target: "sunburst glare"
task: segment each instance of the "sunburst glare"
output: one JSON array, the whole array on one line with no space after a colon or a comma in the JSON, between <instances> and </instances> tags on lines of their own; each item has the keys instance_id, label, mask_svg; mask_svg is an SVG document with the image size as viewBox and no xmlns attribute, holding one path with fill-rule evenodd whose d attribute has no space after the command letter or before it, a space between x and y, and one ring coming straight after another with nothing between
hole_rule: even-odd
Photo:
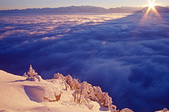
<instances>
[{"instance_id":1,"label":"sunburst glare","mask_svg":"<svg viewBox=\"0 0 169 112\"><path fill-rule=\"evenodd\" d=\"M155 0L151 1L152 0L148 0L149 4L148 3L149 8L154 10L155 8Z\"/></svg>"},{"instance_id":2,"label":"sunburst glare","mask_svg":"<svg viewBox=\"0 0 169 112\"><path fill-rule=\"evenodd\" d=\"M155 0L148 0L148 3L150 4L146 5L147 7L147 9L143 17L140 22L141 24L145 24L144 23L148 18L150 13L150 15L154 14L153 15L155 14L161 21L163 20L159 13L156 9L156 7Z\"/></svg>"}]
</instances>

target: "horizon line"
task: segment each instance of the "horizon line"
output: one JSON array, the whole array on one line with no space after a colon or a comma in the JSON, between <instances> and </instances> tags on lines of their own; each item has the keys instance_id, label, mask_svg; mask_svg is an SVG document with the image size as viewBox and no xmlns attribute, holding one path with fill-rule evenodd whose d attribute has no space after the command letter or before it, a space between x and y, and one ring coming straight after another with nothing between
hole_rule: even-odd
<instances>
[{"instance_id":1,"label":"horizon line","mask_svg":"<svg viewBox=\"0 0 169 112\"><path fill-rule=\"evenodd\" d=\"M64 6L52 7L34 7L20 8L12 8L4 9L0 9L1 11L4 10L19 10L32 9L38 9L51 8L57 8L68 7L72 7L85 6L98 7L107 9L116 8L130 7L135 8L141 8L148 7L146 5L142 6L124 6L110 7L108 8L100 6L88 5L72 5L68 6ZM161 5L157 5L155 6L165 7L169 7L168 5L166 6Z\"/></svg>"}]
</instances>

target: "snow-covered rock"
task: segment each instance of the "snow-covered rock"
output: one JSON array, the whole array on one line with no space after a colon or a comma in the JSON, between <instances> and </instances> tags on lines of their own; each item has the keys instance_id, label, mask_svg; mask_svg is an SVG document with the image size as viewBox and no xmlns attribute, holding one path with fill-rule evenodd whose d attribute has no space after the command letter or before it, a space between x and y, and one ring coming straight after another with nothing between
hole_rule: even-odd
<instances>
[{"instance_id":1,"label":"snow-covered rock","mask_svg":"<svg viewBox=\"0 0 169 112\"><path fill-rule=\"evenodd\" d=\"M164 110L154 111L157 112L169 112L169 110L166 108L162 109Z\"/></svg>"},{"instance_id":2,"label":"snow-covered rock","mask_svg":"<svg viewBox=\"0 0 169 112\"><path fill-rule=\"evenodd\" d=\"M131 109L125 108L120 111L121 112L133 112Z\"/></svg>"}]
</instances>

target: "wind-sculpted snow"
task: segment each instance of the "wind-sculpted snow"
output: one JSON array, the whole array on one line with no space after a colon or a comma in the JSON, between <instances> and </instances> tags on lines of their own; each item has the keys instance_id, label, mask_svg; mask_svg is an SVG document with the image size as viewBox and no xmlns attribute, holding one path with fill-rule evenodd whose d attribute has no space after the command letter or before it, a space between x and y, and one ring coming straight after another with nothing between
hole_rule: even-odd
<instances>
[{"instance_id":1,"label":"wind-sculpted snow","mask_svg":"<svg viewBox=\"0 0 169 112\"><path fill-rule=\"evenodd\" d=\"M23 74L31 63L34 66L38 73L42 75L43 78L52 78L54 73L60 72L65 75L70 74L77 77L82 81L85 80L93 85L101 86L104 91L108 91L110 96L112 96L113 102L118 108L129 108L137 112L150 112L161 109L165 107L169 107L169 63L169 16L167 13L162 15L163 20L158 19L157 17L152 15L143 23L141 22L143 15L141 14L135 14L124 17L126 15L120 15L116 14L110 15L35 15L13 16L0 16L0 69L16 74L24 75Z\"/></svg>"}]
</instances>

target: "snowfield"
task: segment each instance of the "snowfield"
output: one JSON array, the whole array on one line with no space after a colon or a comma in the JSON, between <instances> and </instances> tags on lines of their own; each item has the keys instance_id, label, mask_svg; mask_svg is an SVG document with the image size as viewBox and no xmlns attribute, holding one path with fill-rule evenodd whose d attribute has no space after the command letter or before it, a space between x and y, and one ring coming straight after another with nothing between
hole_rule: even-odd
<instances>
[{"instance_id":1,"label":"snowfield","mask_svg":"<svg viewBox=\"0 0 169 112\"><path fill-rule=\"evenodd\" d=\"M107 91L112 98L113 102L120 110L124 108L129 108L136 112L151 112L169 107L169 36L169 13L160 13L161 17L157 17L151 13L145 20L143 13L136 13L134 14L108 14L64 15L45 14L33 15L26 14L22 15L0 15L0 69L9 72L9 73L23 75L23 74L31 63L43 79L48 79L53 78L53 74L58 72L63 74L65 77L68 73L82 81L86 81L93 85L97 85L101 87L103 91ZM16 79L21 80L24 78L13 76L17 79L10 78L6 78L2 76L1 80L3 85L0 85L4 89L0 89L1 93L10 96L6 99L18 98L17 94L21 94L18 103L5 101L4 105L9 105L11 110L18 105L23 105L23 109L30 111L42 109L47 109L56 103L38 103L29 101L29 94L37 95L30 92L36 88L38 93L39 91L43 97L45 89L45 85L40 86L37 82L29 84L29 81L16 81ZM28 108L26 104L21 103L22 101L34 106L34 108ZM43 101L37 96L34 100L38 102ZM63 106L63 109L69 109L59 103L58 106ZM52 84L47 81L45 81L46 86ZM47 89L52 92L53 91L52 87ZM9 86L15 86L16 90ZM1 96L3 100L5 100L3 96ZM78 105L76 109L80 109ZM95 110L98 110L97 105ZM8 91L12 91L10 92L6 93ZM13 96L15 92L17 93Z\"/></svg>"}]
</instances>

